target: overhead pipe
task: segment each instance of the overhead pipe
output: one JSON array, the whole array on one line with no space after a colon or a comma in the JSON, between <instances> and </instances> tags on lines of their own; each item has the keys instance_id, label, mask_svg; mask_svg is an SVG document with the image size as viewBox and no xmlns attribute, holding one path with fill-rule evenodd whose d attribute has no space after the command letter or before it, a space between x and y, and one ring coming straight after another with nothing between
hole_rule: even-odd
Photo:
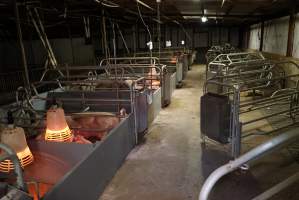
<instances>
[{"instance_id":1,"label":"overhead pipe","mask_svg":"<svg viewBox=\"0 0 299 200\"><path fill-rule=\"evenodd\" d=\"M22 33L20 22L18 6L17 1L15 0L14 3L15 8L16 24L18 39L19 45L21 50L22 62L24 70L25 78L25 84L29 89L30 87L30 82L28 68L26 56L25 50L23 42Z\"/></svg>"},{"instance_id":2,"label":"overhead pipe","mask_svg":"<svg viewBox=\"0 0 299 200\"><path fill-rule=\"evenodd\" d=\"M43 25L40 19L39 13L38 12L36 8L34 8L34 11L37 17L40 28L44 37L46 43L48 47L49 51L51 55L55 65L53 66L56 67L57 65L57 61L54 54L49 41L47 36Z\"/></svg>"},{"instance_id":3,"label":"overhead pipe","mask_svg":"<svg viewBox=\"0 0 299 200\"><path fill-rule=\"evenodd\" d=\"M297 128L288 131L285 133L275 137L272 139L258 146L239 157L232 161L220 167L211 173L204 183L202 187L199 195L198 200L208 200L209 195L215 185L219 179L220 179L225 175L237 169L250 161L256 160L269 153L276 149L281 148L286 145L290 143L299 137L299 131Z\"/></svg>"},{"instance_id":4,"label":"overhead pipe","mask_svg":"<svg viewBox=\"0 0 299 200\"><path fill-rule=\"evenodd\" d=\"M130 52L127 45L121 30L117 22L116 24L117 28L120 35L125 48L127 52L127 54L130 54Z\"/></svg>"},{"instance_id":5,"label":"overhead pipe","mask_svg":"<svg viewBox=\"0 0 299 200\"><path fill-rule=\"evenodd\" d=\"M153 11L154 9L142 1L140 0L136 0L136 2L149 9Z\"/></svg>"},{"instance_id":6,"label":"overhead pipe","mask_svg":"<svg viewBox=\"0 0 299 200\"><path fill-rule=\"evenodd\" d=\"M105 55L106 60L108 57L108 53L109 55L107 40L106 27L106 23L105 12L103 8L102 9L102 45L105 52L104 51Z\"/></svg>"},{"instance_id":7,"label":"overhead pipe","mask_svg":"<svg viewBox=\"0 0 299 200\"><path fill-rule=\"evenodd\" d=\"M57 63L54 56L53 52L51 52L49 46L48 47L49 43L49 42L46 41L46 39L42 33L42 29L40 28L39 27L35 19L34 18L32 13L28 6L26 8L30 17L31 17L32 23L34 26L36 30L43 45L47 51L48 55L48 59L49 59L53 67L54 65L54 68L57 64Z\"/></svg>"}]
</instances>

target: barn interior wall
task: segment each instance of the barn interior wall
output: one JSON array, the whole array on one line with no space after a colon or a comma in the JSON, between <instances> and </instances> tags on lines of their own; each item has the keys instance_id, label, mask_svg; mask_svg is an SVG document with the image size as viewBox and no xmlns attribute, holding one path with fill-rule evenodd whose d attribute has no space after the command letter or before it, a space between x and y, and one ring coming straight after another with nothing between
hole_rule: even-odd
<instances>
[{"instance_id":1,"label":"barn interior wall","mask_svg":"<svg viewBox=\"0 0 299 200\"><path fill-rule=\"evenodd\" d=\"M161 43L162 47L166 46L166 41L171 40L172 47L186 47L199 50L198 58L199 62L204 62L204 52L212 45L217 45L220 43L230 43L235 46L239 46L239 27L209 27L201 26L197 24L193 25L187 25L184 29L178 25L173 25L163 24L161 27ZM104 53L99 35L94 34L93 39L91 43L86 43L84 37L61 38L49 39L56 58L59 64L80 65L92 65L96 63L96 56L103 57ZM21 53L16 40L2 40L0 43L0 72L12 71L22 69L21 62ZM36 39L29 41L24 41L25 50L28 64L30 66L42 67L47 59L47 53L40 40ZM150 39L148 33L143 26L137 26L135 34L135 39L136 51L147 51L148 49L146 44ZM134 41L133 28L129 27L121 30L128 49L132 54L134 50ZM116 31L116 55L119 56L126 55L127 51L124 44L119 31ZM113 56L112 30L107 30L107 36L110 56ZM154 48L157 47L157 35L152 33L152 39L154 43ZM181 44L184 39L185 45ZM154 28L150 31L153 32Z\"/></svg>"}]
</instances>

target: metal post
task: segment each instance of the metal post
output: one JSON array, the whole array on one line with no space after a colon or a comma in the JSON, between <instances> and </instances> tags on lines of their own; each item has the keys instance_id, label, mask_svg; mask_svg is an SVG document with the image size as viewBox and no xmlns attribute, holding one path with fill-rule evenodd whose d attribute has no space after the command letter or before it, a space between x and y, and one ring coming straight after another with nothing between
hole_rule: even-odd
<instances>
[{"instance_id":1,"label":"metal post","mask_svg":"<svg viewBox=\"0 0 299 200\"><path fill-rule=\"evenodd\" d=\"M232 148L231 150L231 154L233 158L237 158L240 154L241 144L241 127L239 119L239 110L240 94L238 86L234 86L233 104L231 105L233 106L232 111L232 117L231 136L231 144Z\"/></svg>"},{"instance_id":2,"label":"metal post","mask_svg":"<svg viewBox=\"0 0 299 200\"><path fill-rule=\"evenodd\" d=\"M66 26L67 26L69 36L71 49L72 60L72 64L75 64L74 51L73 42L73 38L71 33L71 29L69 24L68 22Z\"/></svg>"},{"instance_id":3,"label":"metal post","mask_svg":"<svg viewBox=\"0 0 299 200\"><path fill-rule=\"evenodd\" d=\"M115 30L115 26L114 22L112 22L112 26L113 38L112 40L113 44L113 56L115 59L116 55L116 37Z\"/></svg>"},{"instance_id":4,"label":"metal post","mask_svg":"<svg viewBox=\"0 0 299 200\"><path fill-rule=\"evenodd\" d=\"M262 21L261 26L261 35L260 42L259 51L262 51L263 50L264 36L264 21Z\"/></svg>"},{"instance_id":5,"label":"metal post","mask_svg":"<svg viewBox=\"0 0 299 200\"><path fill-rule=\"evenodd\" d=\"M39 23L38 24L34 17L32 12L31 11L29 7L26 7L26 8L31 19L32 23L36 30L40 39L48 54L48 59L49 61L52 65L54 69L56 68L57 64L57 62L46 35L42 24L39 18L39 16L37 11L35 8L35 13L37 18L39 19ZM47 67L47 65L44 66Z\"/></svg>"},{"instance_id":6,"label":"metal post","mask_svg":"<svg viewBox=\"0 0 299 200\"><path fill-rule=\"evenodd\" d=\"M161 47L161 32L160 17L160 6L161 0L157 0L157 17L158 21L157 24L158 40L158 53L159 63L160 65L160 61Z\"/></svg>"},{"instance_id":7,"label":"metal post","mask_svg":"<svg viewBox=\"0 0 299 200\"><path fill-rule=\"evenodd\" d=\"M105 51L105 57L107 60L108 56L107 42L106 31L106 21L105 16L104 9L102 9L102 33L103 43L103 47Z\"/></svg>"},{"instance_id":8,"label":"metal post","mask_svg":"<svg viewBox=\"0 0 299 200\"><path fill-rule=\"evenodd\" d=\"M245 47L245 42L242 40L244 40L244 36L246 33L245 28L241 26L238 30L239 32L238 31L239 37L238 44L238 48L241 49L244 47Z\"/></svg>"},{"instance_id":9,"label":"metal post","mask_svg":"<svg viewBox=\"0 0 299 200\"><path fill-rule=\"evenodd\" d=\"M116 23L116 24L119 34L120 35L124 46L126 50L128 55L130 54L130 52L127 45L124 37L121 30L120 29L118 23Z\"/></svg>"},{"instance_id":10,"label":"metal post","mask_svg":"<svg viewBox=\"0 0 299 200\"><path fill-rule=\"evenodd\" d=\"M27 88L30 88L30 82L28 68L27 62L26 55L23 42L22 33L20 22L19 15L18 5L16 0L14 0L15 9L16 24L18 39L19 44L22 56L22 62L24 70L25 76L25 84Z\"/></svg>"},{"instance_id":11,"label":"metal post","mask_svg":"<svg viewBox=\"0 0 299 200\"><path fill-rule=\"evenodd\" d=\"M137 48L136 43L136 26L133 26L133 45L134 57L136 57L136 46Z\"/></svg>"},{"instance_id":12,"label":"metal post","mask_svg":"<svg viewBox=\"0 0 299 200\"><path fill-rule=\"evenodd\" d=\"M46 34L44 27L42 23L38 12L36 8L34 8L34 10L36 17L37 17L40 28L42 34L42 38L43 36L46 43L48 50L54 62L54 66L52 67L56 68L57 64L57 61L54 54L49 41Z\"/></svg>"},{"instance_id":13,"label":"metal post","mask_svg":"<svg viewBox=\"0 0 299 200\"><path fill-rule=\"evenodd\" d=\"M294 38L295 25L296 21L296 16L295 11L293 8L290 15L289 24L288 34L287 49L286 56L292 56L293 52Z\"/></svg>"}]
</instances>

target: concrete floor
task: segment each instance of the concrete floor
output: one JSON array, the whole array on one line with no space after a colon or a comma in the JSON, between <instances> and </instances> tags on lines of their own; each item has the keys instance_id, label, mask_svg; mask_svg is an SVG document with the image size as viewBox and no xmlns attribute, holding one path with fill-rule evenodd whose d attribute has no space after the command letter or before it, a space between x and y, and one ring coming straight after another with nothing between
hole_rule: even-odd
<instances>
[{"instance_id":1,"label":"concrete floor","mask_svg":"<svg viewBox=\"0 0 299 200\"><path fill-rule=\"evenodd\" d=\"M206 148L202 148L200 137L199 100L202 93L202 89L204 77L204 66L196 65L188 73L187 79L184 82L183 88L175 90L172 100L171 105L161 111L159 115L151 126L148 134L144 143L136 147L129 155L124 163L110 183L102 195L99 200L194 200L198 198L198 194L205 179L212 171L229 160L226 147L222 147L211 143ZM217 184L217 186L211 195L211 199L231 200L250 199L278 181L284 179L299 169L297 163L292 160L286 152L279 152L269 157L263 159L257 167L245 173L237 171L227 176ZM297 195L286 198L286 193L276 197L275 200L282 199L299 199ZM248 138L246 146L255 145ZM266 173L269 169L271 173L277 174L273 177ZM291 188L292 193L296 193L297 189ZM279 172L282 168L284 173Z\"/></svg>"}]
</instances>

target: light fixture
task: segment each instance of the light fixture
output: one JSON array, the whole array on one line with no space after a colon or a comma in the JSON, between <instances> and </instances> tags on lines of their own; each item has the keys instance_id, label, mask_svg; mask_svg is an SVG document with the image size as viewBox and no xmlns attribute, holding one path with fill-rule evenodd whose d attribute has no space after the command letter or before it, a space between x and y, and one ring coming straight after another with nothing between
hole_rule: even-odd
<instances>
[{"instance_id":1,"label":"light fixture","mask_svg":"<svg viewBox=\"0 0 299 200\"><path fill-rule=\"evenodd\" d=\"M185 41L183 39L181 42L181 45L185 45Z\"/></svg>"},{"instance_id":2,"label":"light fixture","mask_svg":"<svg viewBox=\"0 0 299 200\"><path fill-rule=\"evenodd\" d=\"M171 41L169 40L167 41L166 42L166 47L171 47Z\"/></svg>"},{"instance_id":3,"label":"light fixture","mask_svg":"<svg viewBox=\"0 0 299 200\"><path fill-rule=\"evenodd\" d=\"M72 134L70 129L66 121L64 111L62 108L58 108L55 106L51 108L50 108L47 113L47 122L46 120L47 125L45 137L45 140L49 141L62 142L70 142L72 139Z\"/></svg>"},{"instance_id":4,"label":"light fixture","mask_svg":"<svg viewBox=\"0 0 299 200\"><path fill-rule=\"evenodd\" d=\"M2 130L0 140L1 138L1 142L7 145L13 149L16 153L21 165L23 168L28 165L32 163L34 159L32 154L28 146L23 128L17 127L12 126L14 125L9 125L9 126L5 128ZM14 164L8 159L3 161L0 164L0 171L3 172L7 173L14 169ZM3 153L2 151L0 155Z\"/></svg>"},{"instance_id":5,"label":"light fixture","mask_svg":"<svg viewBox=\"0 0 299 200\"><path fill-rule=\"evenodd\" d=\"M206 16L202 16L201 19L202 22L204 23L208 21L208 18Z\"/></svg>"},{"instance_id":6,"label":"light fixture","mask_svg":"<svg viewBox=\"0 0 299 200\"><path fill-rule=\"evenodd\" d=\"M148 43L146 44L151 51L153 48L153 42L152 41L148 41L150 42L146 42Z\"/></svg>"}]
</instances>

